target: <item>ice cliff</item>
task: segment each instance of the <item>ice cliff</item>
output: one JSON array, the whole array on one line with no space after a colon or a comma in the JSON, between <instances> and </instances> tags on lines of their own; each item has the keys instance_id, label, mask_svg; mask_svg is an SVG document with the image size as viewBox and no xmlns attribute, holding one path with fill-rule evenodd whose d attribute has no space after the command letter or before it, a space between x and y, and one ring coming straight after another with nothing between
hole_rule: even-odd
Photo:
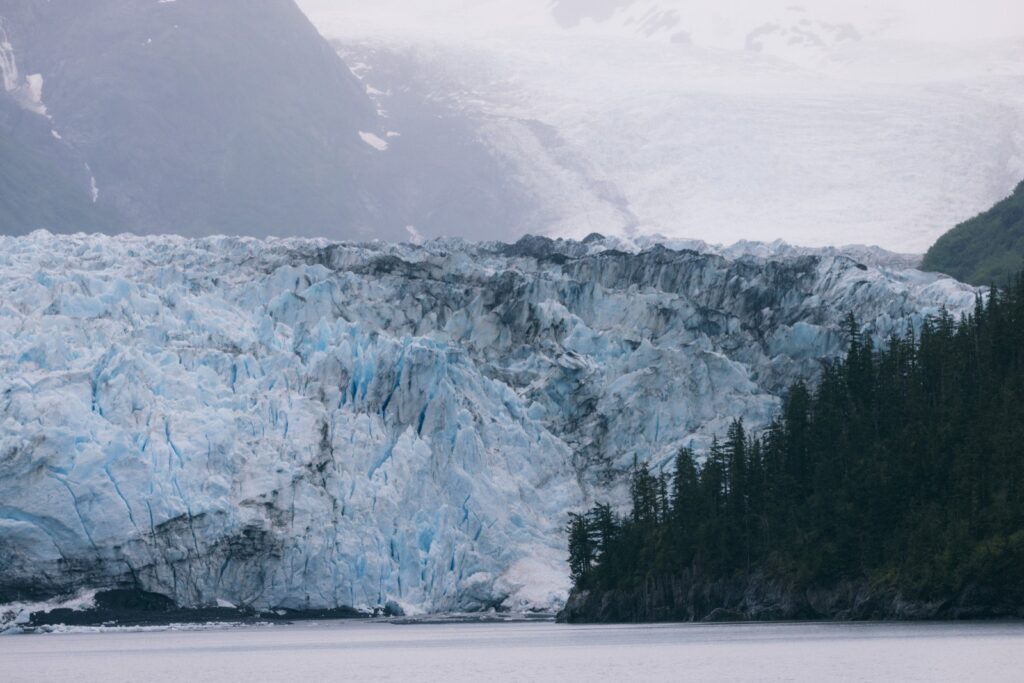
<instances>
[{"instance_id":1,"label":"ice cliff","mask_svg":"<svg viewBox=\"0 0 1024 683\"><path fill-rule=\"evenodd\" d=\"M557 606L567 590L562 530L568 510L621 493L621 473L636 458L660 465L682 444L703 445L737 416L756 428L770 419L788 382L813 376L821 361L843 351L842 319L851 311L878 338L905 331L945 305L955 314L973 307L975 291L948 278L857 261L835 250L813 253L758 249L718 254L647 245L629 252L597 236L578 242L526 238L513 245L436 240L422 246L224 238L59 237L42 232L0 240L0 602L127 585L168 595L183 605L210 605L219 600L259 607L372 607L392 600L411 612Z\"/></svg>"}]
</instances>

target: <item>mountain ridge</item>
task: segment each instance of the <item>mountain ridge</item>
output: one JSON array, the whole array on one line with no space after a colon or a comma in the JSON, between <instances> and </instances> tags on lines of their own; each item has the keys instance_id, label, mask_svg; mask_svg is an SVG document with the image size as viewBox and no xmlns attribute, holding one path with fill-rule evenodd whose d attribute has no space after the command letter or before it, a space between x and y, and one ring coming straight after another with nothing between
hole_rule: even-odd
<instances>
[{"instance_id":1,"label":"mountain ridge","mask_svg":"<svg viewBox=\"0 0 1024 683\"><path fill-rule=\"evenodd\" d=\"M27 156L47 160L59 150L58 169L49 172L50 183L25 178L5 191L13 207L0 206L0 229L7 234L24 234L41 227L57 232L92 231L190 235L233 234L400 240L417 235L456 234L484 238L517 233L531 203L529 190L487 151L474 128L430 104L421 91L396 93L391 112L382 109L363 83L291 0L223 0L214 4L190 0L97 0L87 3L70 0L11 0L0 9L4 38L5 91L0 98L19 107L43 134L25 135L28 123L9 133L24 149L11 167ZM72 182L74 187L60 194L66 211L46 211L47 203L26 200ZM22 196L27 209L12 204Z\"/></svg>"}]
</instances>

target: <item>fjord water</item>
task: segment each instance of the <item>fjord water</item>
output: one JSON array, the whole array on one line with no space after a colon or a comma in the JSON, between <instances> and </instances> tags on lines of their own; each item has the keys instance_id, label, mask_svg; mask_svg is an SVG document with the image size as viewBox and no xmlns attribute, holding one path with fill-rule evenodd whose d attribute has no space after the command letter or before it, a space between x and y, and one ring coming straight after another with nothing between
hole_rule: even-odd
<instances>
[{"instance_id":1,"label":"fjord water","mask_svg":"<svg viewBox=\"0 0 1024 683\"><path fill-rule=\"evenodd\" d=\"M578 626L547 623L404 624L339 622L280 627L254 627L196 631L71 633L0 637L0 679L7 681L188 681L192 683L242 681L476 681L487 680L626 681L720 681L745 680L800 681L842 680L847 681L1013 681L1024 675L1024 623L847 624L782 624Z\"/></svg>"}]
</instances>

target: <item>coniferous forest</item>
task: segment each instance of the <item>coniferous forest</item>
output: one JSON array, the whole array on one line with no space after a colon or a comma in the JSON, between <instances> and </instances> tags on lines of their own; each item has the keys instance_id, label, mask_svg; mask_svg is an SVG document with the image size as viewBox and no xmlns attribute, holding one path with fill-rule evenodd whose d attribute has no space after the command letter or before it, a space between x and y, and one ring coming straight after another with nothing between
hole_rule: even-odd
<instances>
[{"instance_id":1,"label":"coniferous forest","mask_svg":"<svg viewBox=\"0 0 1024 683\"><path fill-rule=\"evenodd\" d=\"M923 258L922 269L944 272L962 281L984 286L1004 281L1019 269L1024 258L1024 182L1021 182L1010 196L983 213L959 225L938 239Z\"/></svg>"},{"instance_id":2,"label":"coniferous forest","mask_svg":"<svg viewBox=\"0 0 1024 683\"><path fill-rule=\"evenodd\" d=\"M632 511L622 517L606 504L571 518L568 526L570 565L575 587L567 617L580 620L706 617L729 593L713 589L723 583L733 586L735 618L809 617L874 618L911 614L907 604L926 605L916 616L995 616L1019 613L1024 589L1024 275L1014 285L978 299L974 313L956 321L947 312L927 321L919 333L890 339L878 349L850 318L847 357L827 365L815 387L798 384L789 390L780 414L764 433L752 434L737 420L700 462L688 448L678 452L674 469L657 474L641 464L634 467L631 482ZM750 609L752 581L791 596L763 611ZM836 586L846 586L847 597L823 599L832 606L815 609L805 596ZM609 613L610 596L618 596L620 605Z\"/></svg>"}]
</instances>

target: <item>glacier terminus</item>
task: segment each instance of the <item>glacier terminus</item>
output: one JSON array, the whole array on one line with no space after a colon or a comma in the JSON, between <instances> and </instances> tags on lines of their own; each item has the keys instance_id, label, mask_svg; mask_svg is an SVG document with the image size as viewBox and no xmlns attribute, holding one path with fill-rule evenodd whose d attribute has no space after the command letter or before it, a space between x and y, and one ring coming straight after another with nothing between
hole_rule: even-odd
<instances>
[{"instance_id":1,"label":"glacier terminus","mask_svg":"<svg viewBox=\"0 0 1024 683\"><path fill-rule=\"evenodd\" d=\"M771 421L789 384L814 378L823 361L840 355L847 345L843 322L850 313L878 340L916 328L944 307L956 316L973 308L978 291L941 275L918 272L904 259L873 250L800 250L776 244L721 249L698 244L589 237L581 242L527 237L514 244L437 240L415 245L292 239L66 236L39 232L0 239L0 603L70 596L90 590L129 587L162 594L187 608L229 602L261 609L399 606L404 612L552 610L563 602L568 590L564 528L568 513L599 501L624 501L624 476L635 459L662 467L682 445L702 450L737 417L756 430Z\"/></svg>"}]
</instances>

